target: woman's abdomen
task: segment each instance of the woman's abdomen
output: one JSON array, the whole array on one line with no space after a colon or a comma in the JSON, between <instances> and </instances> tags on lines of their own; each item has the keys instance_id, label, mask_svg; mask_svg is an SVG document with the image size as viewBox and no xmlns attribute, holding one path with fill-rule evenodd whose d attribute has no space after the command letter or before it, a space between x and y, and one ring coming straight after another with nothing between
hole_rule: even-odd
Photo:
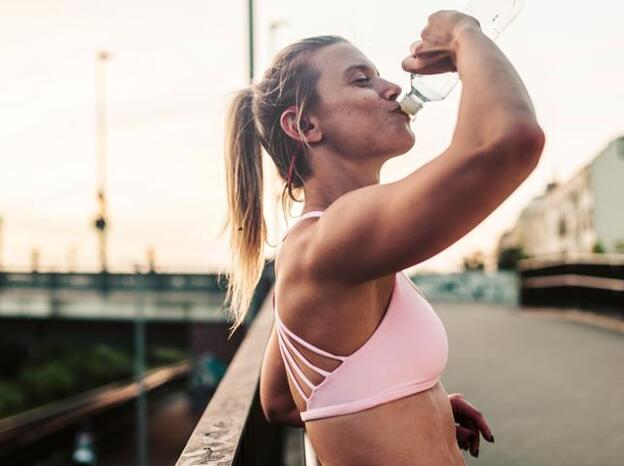
<instances>
[{"instance_id":1,"label":"woman's abdomen","mask_svg":"<svg viewBox=\"0 0 624 466\"><path fill-rule=\"evenodd\" d=\"M440 382L430 389L358 412L306 422L306 430L317 456L324 466L415 466L420 465L461 466L465 464L455 436L455 425L448 395Z\"/></svg>"}]
</instances>

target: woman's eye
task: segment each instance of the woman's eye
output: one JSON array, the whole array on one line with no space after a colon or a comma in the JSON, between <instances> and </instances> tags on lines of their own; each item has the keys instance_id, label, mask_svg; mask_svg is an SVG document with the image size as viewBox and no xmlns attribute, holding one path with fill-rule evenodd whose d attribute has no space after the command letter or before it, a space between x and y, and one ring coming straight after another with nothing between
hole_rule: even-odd
<instances>
[{"instance_id":1,"label":"woman's eye","mask_svg":"<svg viewBox=\"0 0 624 466\"><path fill-rule=\"evenodd\" d=\"M356 83L362 82L364 83L368 83L370 80L370 78L368 77L363 77L355 80Z\"/></svg>"}]
</instances>

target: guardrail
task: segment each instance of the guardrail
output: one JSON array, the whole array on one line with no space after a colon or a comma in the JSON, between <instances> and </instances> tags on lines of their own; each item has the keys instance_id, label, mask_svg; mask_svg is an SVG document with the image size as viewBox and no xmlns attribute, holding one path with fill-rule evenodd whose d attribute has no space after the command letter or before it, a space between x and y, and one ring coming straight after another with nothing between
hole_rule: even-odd
<instances>
[{"instance_id":1,"label":"guardrail","mask_svg":"<svg viewBox=\"0 0 624 466\"><path fill-rule=\"evenodd\" d=\"M524 306L569 306L595 309L624 318L624 255L577 254L572 256L555 256L522 260L519 264L520 286L520 303Z\"/></svg>"},{"instance_id":2,"label":"guardrail","mask_svg":"<svg viewBox=\"0 0 624 466\"><path fill-rule=\"evenodd\" d=\"M0 288L72 289L79 290L123 290L134 291L139 287L146 291L222 292L226 285L218 283L218 274L172 274L152 272L148 273L83 273L33 272L31 273L2 271L0 275Z\"/></svg>"},{"instance_id":3,"label":"guardrail","mask_svg":"<svg viewBox=\"0 0 624 466\"><path fill-rule=\"evenodd\" d=\"M138 380L131 382L116 382L55 402L0 420L0 463L5 464L2 460L19 450L27 447L31 444L77 423L81 419L92 416L120 405L136 398L141 390ZM190 372L190 361L184 361L172 365L151 370L145 374L143 381L145 391L151 391L171 382L185 378Z\"/></svg>"}]
</instances>

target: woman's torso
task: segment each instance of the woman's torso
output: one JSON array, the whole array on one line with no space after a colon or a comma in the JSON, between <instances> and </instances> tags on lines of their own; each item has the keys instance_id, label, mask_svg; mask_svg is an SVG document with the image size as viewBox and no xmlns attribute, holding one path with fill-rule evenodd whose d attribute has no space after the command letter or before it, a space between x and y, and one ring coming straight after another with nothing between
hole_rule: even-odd
<instances>
[{"instance_id":1,"label":"woman's torso","mask_svg":"<svg viewBox=\"0 0 624 466\"><path fill-rule=\"evenodd\" d=\"M369 408L358 412L308 421L305 427L317 455L323 466L408 466L460 466L465 464L455 437L455 426L448 396L442 384L438 382L432 388ZM347 287L331 281L320 283L307 276L299 260L309 235L304 225L289 235L289 240L283 244L276 262L276 300L280 302L281 318L289 329L308 342L331 353L347 355L353 353L367 341L376 329L384 316L393 291L394 274L360 285ZM331 372L342 363L317 354L296 343L298 349L312 364ZM306 403L288 378L291 393L299 411L306 411ZM316 385L323 381L324 377L305 366L299 365L305 376ZM312 392L299 381L307 397ZM288 309L297 309L296 313L289 313Z\"/></svg>"}]
</instances>

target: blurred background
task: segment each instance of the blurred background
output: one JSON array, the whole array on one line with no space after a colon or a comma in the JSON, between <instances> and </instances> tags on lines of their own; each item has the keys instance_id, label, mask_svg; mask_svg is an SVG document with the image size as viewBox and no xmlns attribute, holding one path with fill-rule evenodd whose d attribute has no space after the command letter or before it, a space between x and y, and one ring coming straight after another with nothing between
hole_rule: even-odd
<instances>
[{"instance_id":1,"label":"blurred background","mask_svg":"<svg viewBox=\"0 0 624 466\"><path fill-rule=\"evenodd\" d=\"M462 7L463 1L316 2L307 4L277 0L215 2L3 0L0 22L0 131L0 464L37 464L174 465L245 335L245 327L228 340L223 285L216 275L228 270L228 241L218 235L227 211L223 151L225 113L231 94L261 75L278 49L305 36L342 34L367 55L385 77L409 90L409 76L400 65L433 11ZM622 117L624 60L618 51L624 44L621 2L526 2L520 16L497 41L526 84L547 140L540 164L520 188L474 230L443 252L407 272L435 304L449 332L450 350L447 391L460 391L490 414L498 443L480 454L479 464L613 464L624 455L621 420L613 415L624 407L612 392L624 382L622 330L624 281L624 126ZM445 100L427 105L412 125L417 139L413 149L383 166L382 183L400 179L442 152L452 139L462 83ZM269 229L268 260L275 254L274 245L301 210L301 204L285 217L276 199L281 188L270 159L265 157L265 216ZM260 311L274 278L268 262L247 325ZM517 410L509 409L510 377L541 387L514 395ZM563 397L584 417L584 428L572 414L567 429L561 428Z\"/></svg>"}]
</instances>

